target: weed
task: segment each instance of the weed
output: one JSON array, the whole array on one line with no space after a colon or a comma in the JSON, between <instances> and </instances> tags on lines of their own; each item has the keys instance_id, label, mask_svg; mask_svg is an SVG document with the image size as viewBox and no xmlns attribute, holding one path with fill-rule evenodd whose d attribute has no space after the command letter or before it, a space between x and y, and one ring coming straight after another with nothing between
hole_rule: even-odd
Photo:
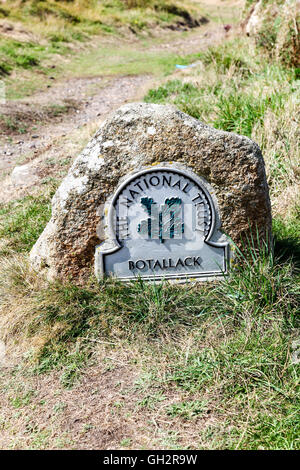
<instances>
[{"instance_id":1,"label":"weed","mask_svg":"<svg viewBox=\"0 0 300 470\"><path fill-rule=\"evenodd\" d=\"M218 73L222 74L226 73L229 69L237 70L241 77L246 78L252 74L252 70L251 65L246 62L241 56L235 55L229 52L227 47L225 48L213 48L199 54L199 57L203 63L207 66L213 64L216 69L217 69Z\"/></svg>"},{"instance_id":2,"label":"weed","mask_svg":"<svg viewBox=\"0 0 300 470\"><path fill-rule=\"evenodd\" d=\"M30 449L35 450L43 449L48 446L47 445L49 439L51 435L51 432L47 430L40 430L36 428L31 432L32 436Z\"/></svg>"},{"instance_id":3,"label":"weed","mask_svg":"<svg viewBox=\"0 0 300 470\"><path fill-rule=\"evenodd\" d=\"M255 123L260 122L261 124L265 111L265 103L260 100L256 100L250 96L240 96L236 93L226 97L222 95L217 103L217 117L214 122L215 127L231 132L234 132L251 137L252 130Z\"/></svg>"},{"instance_id":4,"label":"weed","mask_svg":"<svg viewBox=\"0 0 300 470\"><path fill-rule=\"evenodd\" d=\"M145 102L162 103L167 98L173 95L177 95L181 93L189 95L192 93L198 92L198 89L190 83L183 83L179 80L172 80L165 83L167 85L161 86L154 90L149 90L149 91L145 98Z\"/></svg>"},{"instance_id":5,"label":"weed","mask_svg":"<svg viewBox=\"0 0 300 470\"><path fill-rule=\"evenodd\" d=\"M207 408L207 401L202 401L197 400L193 401L184 401L179 403L175 403L171 405L167 408L167 413L170 417L174 418L178 416L185 420L189 420L197 417L202 415L206 412Z\"/></svg>"},{"instance_id":6,"label":"weed","mask_svg":"<svg viewBox=\"0 0 300 470\"><path fill-rule=\"evenodd\" d=\"M16 116L10 116L0 115L0 123L2 128L9 131L14 133L23 134L27 132L28 128L28 124L21 120Z\"/></svg>"},{"instance_id":7,"label":"weed","mask_svg":"<svg viewBox=\"0 0 300 470\"><path fill-rule=\"evenodd\" d=\"M6 59L5 73L9 73L15 67L20 67L24 69L28 69L32 67L38 66L40 62L39 56L44 53L45 47L37 44L31 43L26 43L25 45L21 42L9 39L3 40L3 38L0 42L0 52Z\"/></svg>"},{"instance_id":8,"label":"weed","mask_svg":"<svg viewBox=\"0 0 300 470\"><path fill-rule=\"evenodd\" d=\"M154 409L156 408L157 404L166 400L167 400L167 397L160 392L159 393L148 395L146 395L143 399L138 402L138 406L143 408Z\"/></svg>"},{"instance_id":9,"label":"weed","mask_svg":"<svg viewBox=\"0 0 300 470\"><path fill-rule=\"evenodd\" d=\"M5 17L9 16L9 11L2 7L0 9L0 17Z\"/></svg>"},{"instance_id":10,"label":"weed","mask_svg":"<svg viewBox=\"0 0 300 470\"><path fill-rule=\"evenodd\" d=\"M11 72L12 68L13 67L9 64L4 62L1 62L0 65L0 76L7 75Z\"/></svg>"},{"instance_id":11,"label":"weed","mask_svg":"<svg viewBox=\"0 0 300 470\"><path fill-rule=\"evenodd\" d=\"M34 391L32 390L30 390L25 393L26 394L17 395L13 397L11 397L11 403L14 408L22 408L30 403L33 395L34 395Z\"/></svg>"},{"instance_id":12,"label":"weed","mask_svg":"<svg viewBox=\"0 0 300 470\"><path fill-rule=\"evenodd\" d=\"M130 446L131 442L131 439L129 438L124 438L120 443L120 444L122 447L126 447Z\"/></svg>"}]
</instances>

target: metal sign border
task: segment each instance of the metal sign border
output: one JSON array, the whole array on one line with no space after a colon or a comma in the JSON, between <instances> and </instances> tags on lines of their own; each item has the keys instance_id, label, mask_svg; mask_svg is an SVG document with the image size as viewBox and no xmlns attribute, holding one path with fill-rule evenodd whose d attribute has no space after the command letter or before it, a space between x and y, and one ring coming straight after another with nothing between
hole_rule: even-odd
<instances>
[{"instance_id":1,"label":"metal sign border","mask_svg":"<svg viewBox=\"0 0 300 470\"><path fill-rule=\"evenodd\" d=\"M124 277L117 277L118 280L127 282L138 279L159 281L164 280L172 280L182 282L186 280L206 278L210 280L228 274L230 258L230 242L215 242L210 240L216 229L216 211L215 204L211 195L205 185L206 182L189 169L174 167L171 163L168 167L165 163L163 166L157 165L132 172L117 188L111 201L109 211L107 217L107 238L115 243L114 247L101 251L102 244L96 246L95 263L95 274L97 278L103 278L108 275L105 271L105 257L121 249L123 245L118 239L115 232L113 220L115 204L120 194L131 182L139 177L152 172L161 171L172 172L184 176L192 181L203 191L209 202L211 209L212 218L210 230L204 239L204 242L212 246L224 249L224 270L219 271L197 272L189 274L178 274L156 275Z\"/></svg>"}]
</instances>

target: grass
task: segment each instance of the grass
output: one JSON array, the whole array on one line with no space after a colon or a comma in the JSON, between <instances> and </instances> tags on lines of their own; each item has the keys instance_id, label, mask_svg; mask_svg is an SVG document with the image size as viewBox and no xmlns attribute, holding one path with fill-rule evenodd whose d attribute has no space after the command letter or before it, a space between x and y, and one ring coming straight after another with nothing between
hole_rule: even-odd
<instances>
[{"instance_id":1,"label":"grass","mask_svg":"<svg viewBox=\"0 0 300 470\"><path fill-rule=\"evenodd\" d=\"M74 387L87 368L96 365L103 368L110 354L116 354L116 360L111 362L107 370L114 369L124 348L129 349L130 364L142 363L142 371L135 387L138 407L147 409L152 414L158 405L166 417L175 423L205 419L213 414L215 423L199 431L197 441L193 440L192 448L207 448L288 449L299 448L299 420L296 413L299 402L297 372L300 366L291 362L292 345L291 340L299 330L299 309L300 305L299 272L290 260L282 260L276 251L274 256L263 249L252 264L245 264L242 258L230 277L218 283L182 287L165 283L154 285L141 282L126 284L111 280L98 283L93 279L82 287L57 282L44 284L16 258L2 265L1 289L6 321L3 340L8 343L15 341L21 332L28 352L14 373L24 376L49 373L56 369L62 387ZM25 406L31 395L14 396L12 406ZM96 345L105 345L105 355L99 365ZM171 392L179 395L173 404L168 398ZM129 409L125 406L114 408L118 410ZM21 303L26 296L26 305Z\"/></svg>"},{"instance_id":2,"label":"grass","mask_svg":"<svg viewBox=\"0 0 300 470\"><path fill-rule=\"evenodd\" d=\"M170 368L167 380L186 392L199 396L206 390L217 395L218 409L231 430L229 435L218 425L209 427L203 435L213 440L212 448L269 449L299 449L299 440L291 428L299 430L297 412L299 405L299 381L295 367L291 363L291 338L299 329L299 242L300 238L299 185L299 157L296 104L299 97L299 87L297 69L283 65L257 53L244 39L236 40L198 55L198 66L184 72L180 79L170 80L156 88L149 91L145 98L147 102L174 104L183 111L217 128L246 135L259 142L265 158L273 208L274 255L261 252L251 267L242 263L235 271L231 277L218 285L205 299L204 311L200 310L203 317L208 312L212 323L216 321L223 330L221 344L216 333L194 354L190 351L188 358ZM283 306L280 299L287 298L281 290L285 284L291 302ZM243 425L232 424L231 413L236 414L237 420L243 421ZM184 405L177 405L170 409L184 412ZM285 194L291 195L283 208L282 202ZM214 316L210 313L215 304ZM270 320L273 326L266 326ZM227 330L230 323L232 331Z\"/></svg>"},{"instance_id":3,"label":"grass","mask_svg":"<svg viewBox=\"0 0 300 470\"><path fill-rule=\"evenodd\" d=\"M10 241L1 263L0 294L2 301L2 313L0 317L1 336L9 348L21 347L22 359L12 370L14 380L18 383L25 381L30 385L9 394L11 408L23 410L28 418L40 412L35 402L41 397L32 393L32 381L34 377L57 373L61 389L76 389L83 375L93 366L105 373L116 373L125 353L126 374L132 374L131 367L140 372L131 388L123 389L124 401L115 400L112 411L116 419L126 422L140 410L156 419L157 409L162 420L172 423L173 432L165 430L150 444L175 449L190 448L237 449L299 449L299 364L292 362L293 340L299 338L300 278L300 227L296 212L290 220L274 219L275 248L274 255L262 246L259 255L250 249L254 263L246 263L242 256L230 276L222 282L182 287L165 283L154 285L142 281L124 284L114 280L97 281L92 278L85 286L76 286L70 283L46 282L31 271L24 257L35 241L49 216L50 193L43 198L28 198L10 207L10 211L1 213L2 237ZM37 427L26 434L30 448L50 448L53 440L40 437L41 428ZM136 438L126 436L119 441L129 443L136 449ZM186 444L186 435L188 423L194 428L193 436ZM94 427L87 422L87 433L93 433ZM15 419L13 413L8 420L13 423ZM12 256L12 249L20 254ZM18 229L21 221L23 229Z\"/></svg>"},{"instance_id":4,"label":"grass","mask_svg":"<svg viewBox=\"0 0 300 470\"><path fill-rule=\"evenodd\" d=\"M23 2L8 0L4 16L11 26L14 32L14 22L22 22L24 27L28 32L29 39L16 40L13 32L10 37L2 36L0 42L0 76L9 75L13 70L24 69L35 69L46 74L51 71L48 66L49 59L57 61L57 57L70 55L74 47L78 49L92 36L110 34L120 36L124 35L124 28L138 33L142 30L161 25L169 26L177 21L182 21L192 26L200 12L187 2L181 7L170 0L139 2L135 5L119 0L114 0L102 2L87 2L83 1L73 2L57 2L50 0L39 1L29 0Z\"/></svg>"},{"instance_id":5,"label":"grass","mask_svg":"<svg viewBox=\"0 0 300 470\"><path fill-rule=\"evenodd\" d=\"M193 21L192 15L198 12L192 3L186 2L180 6L176 1L164 0L129 2L121 0L113 0L98 2L96 1L88 2L81 0L74 2L63 1L58 4L54 1L50 0L41 1L31 0L27 0L21 3L14 0L10 0L8 3L14 9L6 10L7 14L5 17L23 21L25 24L32 23L36 31L42 28L41 22L47 32L56 32L64 37L69 34L98 33L104 30L116 27L123 26L141 29L151 26L156 23L165 23L167 24L175 18L188 21Z\"/></svg>"},{"instance_id":6,"label":"grass","mask_svg":"<svg viewBox=\"0 0 300 470\"><path fill-rule=\"evenodd\" d=\"M87 54L79 54L66 68L66 72L82 76L99 74L104 75L136 75L147 74L155 76L164 76L174 71L176 63L185 64L190 64L197 56L195 53L184 57L169 51L162 51L158 54L157 50L147 50L145 47L141 48L133 48L130 46L120 48L110 47L101 47L101 49L96 49Z\"/></svg>"},{"instance_id":7,"label":"grass","mask_svg":"<svg viewBox=\"0 0 300 470\"><path fill-rule=\"evenodd\" d=\"M51 212L51 207L50 196L54 194L53 187L45 195L37 197L29 196L20 201L13 202L7 205L0 207L0 237L2 240L0 251L1 256L12 252L28 252L38 238L50 216Z\"/></svg>"},{"instance_id":8,"label":"grass","mask_svg":"<svg viewBox=\"0 0 300 470\"><path fill-rule=\"evenodd\" d=\"M59 79L63 74L64 78L78 76L82 77L103 76L110 77L114 75L151 75L155 77L163 77L173 72L175 68L176 64L189 64L198 58L198 54L190 54L186 56L181 56L170 51L158 51L159 45L157 44L151 48L155 44L155 40L145 40L134 48L130 45L123 45L121 48L114 45L106 45L102 44L89 50L77 51L75 56L71 50L67 54L68 59L62 63L58 60L54 69L51 57L52 52L48 48L44 53L45 61L51 65L44 66L42 58L39 65L34 68L18 68L22 76L23 83L21 88L17 85L16 80L6 75L5 79L6 87L6 97L8 100L17 99L33 94L37 89L43 89L47 86L53 86L53 81L49 78L52 77ZM13 69L14 65L9 66Z\"/></svg>"},{"instance_id":9,"label":"grass","mask_svg":"<svg viewBox=\"0 0 300 470\"><path fill-rule=\"evenodd\" d=\"M272 0L271 2L263 1L260 6L258 14L261 20L256 32L255 38L257 46L267 52L270 57L287 66L299 67L300 63L299 54L300 56L300 43L299 36L300 16L296 0L293 0L287 3L282 0Z\"/></svg>"},{"instance_id":10,"label":"grass","mask_svg":"<svg viewBox=\"0 0 300 470\"><path fill-rule=\"evenodd\" d=\"M201 7L186 1L180 5L169 0L157 0L153 2L139 3L135 6L121 0L114 0L102 2L59 2L49 0L41 2L28 0L24 2L10 0L9 3L13 9L9 10L5 20L13 27L9 36L2 35L0 39L0 76L6 84L6 96L8 100L17 99L30 95L35 91L54 85L50 79L78 75L100 75L148 73L159 74L172 71L178 59L174 54L165 52L161 53L147 51L149 45L156 42L151 33L154 29L162 27L168 30L169 26L179 23L192 27L197 24L197 18L201 16ZM119 48L119 39L131 37L133 32L138 40L145 42L144 46L138 45L135 50L130 46ZM18 33L20 22L27 33L25 38ZM22 88L17 83L16 74L22 82ZM114 37L113 41L108 37Z\"/></svg>"},{"instance_id":11,"label":"grass","mask_svg":"<svg viewBox=\"0 0 300 470\"><path fill-rule=\"evenodd\" d=\"M150 90L145 98L146 102L163 103L173 103L192 116L216 127L230 131L239 132L250 137L255 123L261 124L267 111L281 111L289 94L285 86L281 87L280 93L276 92L276 86L279 79L276 75L282 75L281 78L291 83L289 91L294 91L293 86L295 77L292 71L275 67L271 64L259 70L256 64L251 56L248 64L238 56L238 40L233 43L226 43L225 47L212 49L208 52L197 54L198 66L192 76L184 80L172 80L157 88ZM274 79L273 88L257 96L257 88L250 86L260 80L262 83ZM211 79L210 85L201 82L200 74L204 70ZM240 55L251 52L244 49L241 40L240 45L243 52L239 51Z\"/></svg>"},{"instance_id":12,"label":"grass","mask_svg":"<svg viewBox=\"0 0 300 470\"><path fill-rule=\"evenodd\" d=\"M283 190L294 185L298 184L299 150L298 145L299 133L297 129L297 102L299 98L299 84L295 70L276 63L264 56L264 61L256 53L247 39L237 39L232 42L227 42L224 46L213 48L206 52L198 54L198 65L185 73L183 78L170 80L156 88L149 91L144 101L165 104L170 103L175 105L183 111L204 122L217 128L245 135L257 141L261 147L265 158L272 195L279 197ZM274 205L277 210L277 204L274 200Z\"/></svg>"},{"instance_id":13,"label":"grass","mask_svg":"<svg viewBox=\"0 0 300 470\"><path fill-rule=\"evenodd\" d=\"M177 73L176 77L149 91L145 101L171 104L215 127L244 134L256 140L263 149L273 209L274 251L263 245L258 252L251 247L256 244L250 240L243 249L253 260L249 264L241 253L229 277L219 282L181 286L164 283L153 285L142 281L125 284L112 279L98 282L93 277L83 286L47 280L30 269L27 256L49 218L51 198L56 187L51 186L40 195L27 197L0 208L1 261L0 278L0 329L9 357L18 357L8 372L4 368L0 374L0 424L3 440L18 448L43 448L84 446L110 448L227 449L299 449L299 363L294 361L295 341L299 340L300 282L300 239L299 158L297 121L298 77L294 69L261 54L247 40L237 39L199 54L179 59L167 53L149 63L139 52L121 51L117 63L109 62L114 73L130 73L139 64L140 72L147 73L153 68L160 74L167 73L177 61L183 63L197 62L197 66ZM97 53L93 51L86 59L85 68L94 72L92 65ZM50 111L55 115L65 112L65 108L54 108ZM69 417L76 414L76 422L69 423ZM108 58L109 50L101 52ZM74 67L82 67L80 60Z\"/></svg>"},{"instance_id":14,"label":"grass","mask_svg":"<svg viewBox=\"0 0 300 470\"><path fill-rule=\"evenodd\" d=\"M197 18L201 16L201 8L186 0L183 5L169 0L159 0L133 3L120 0L113 0L101 2L96 1L88 2L81 0L76 2L47 0L42 1L28 0L21 2L14 0L9 0L0 11L0 15L11 27L11 32L7 35L2 35L0 39L0 77L6 82L6 99L16 99L30 95L35 91L47 85L51 86L50 76L59 77L66 72L65 68L67 63L67 69L78 66L78 58L82 57L80 69L85 70L86 62L86 54L92 62L94 55L100 54L103 47L103 36L113 36L118 39L125 37L133 33L138 37L142 34L150 37L152 28L166 28L179 22L190 27L197 25ZM108 56L115 54L119 49L106 46ZM16 86L15 73L22 81L22 87ZM100 70L102 74L108 68L105 62ZM77 63L72 67L73 58L77 56ZM97 52L90 51L97 45ZM136 62L140 61L142 57L142 52ZM99 66L96 72L99 76ZM118 73L117 69L111 73ZM20 27L23 33L19 33Z\"/></svg>"},{"instance_id":15,"label":"grass","mask_svg":"<svg viewBox=\"0 0 300 470\"><path fill-rule=\"evenodd\" d=\"M184 401L179 403L173 404L168 407L167 414L173 418L177 416L181 417L185 420L189 420L195 418L196 416L204 414L207 409L207 403L204 401L197 400L195 401Z\"/></svg>"},{"instance_id":16,"label":"grass","mask_svg":"<svg viewBox=\"0 0 300 470\"><path fill-rule=\"evenodd\" d=\"M60 117L68 113L71 113L77 110L81 106L76 101L69 99L64 99L64 104L56 104L27 106L27 109L10 109L9 114L0 114L0 133L7 136L10 134L25 134L30 132L36 130L36 125L40 125L42 121L45 123Z\"/></svg>"}]
</instances>

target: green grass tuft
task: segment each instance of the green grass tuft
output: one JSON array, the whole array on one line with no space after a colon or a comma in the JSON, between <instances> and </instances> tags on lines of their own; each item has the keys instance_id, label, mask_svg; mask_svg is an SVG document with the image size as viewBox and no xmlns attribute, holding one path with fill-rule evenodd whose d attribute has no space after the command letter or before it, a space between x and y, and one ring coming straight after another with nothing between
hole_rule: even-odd
<instances>
[{"instance_id":1,"label":"green grass tuft","mask_svg":"<svg viewBox=\"0 0 300 470\"><path fill-rule=\"evenodd\" d=\"M37 197L29 196L22 200L5 205L0 206L0 238L5 239L5 244L1 246L0 251L1 255L8 254L13 251L18 252L28 252L39 237L51 215L51 205L50 198L55 191L51 190L50 195L41 196Z\"/></svg>"}]
</instances>

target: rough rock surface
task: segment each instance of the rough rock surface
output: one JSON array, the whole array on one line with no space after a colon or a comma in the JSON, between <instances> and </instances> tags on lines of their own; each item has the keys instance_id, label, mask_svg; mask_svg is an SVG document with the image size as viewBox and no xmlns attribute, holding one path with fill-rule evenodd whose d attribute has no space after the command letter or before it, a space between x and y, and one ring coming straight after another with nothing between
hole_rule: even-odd
<instances>
[{"instance_id":1,"label":"rough rock surface","mask_svg":"<svg viewBox=\"0 0 300 470\"><path fill-rule=\"evenodd\" d=\"M170 106L136 103L122 106L111 118L104 122L99 130L84 150L77 158L53 198L51 219L31 252L31 262L36 269L47 269L49 278L70 278L80 281L92 272L95 246L101 242L95 232L100 220L98 208L112 195L119 183L120 179L133 170L169 161L184 163L211 184L217 197L222 223L222 228L238 245L242 237L249 236L250 227L254 230L258 229L263 239L271 230L271 209L263 159L259 147L248 138L214 129L183 113Z\"/></svg>"}]
</instances>

